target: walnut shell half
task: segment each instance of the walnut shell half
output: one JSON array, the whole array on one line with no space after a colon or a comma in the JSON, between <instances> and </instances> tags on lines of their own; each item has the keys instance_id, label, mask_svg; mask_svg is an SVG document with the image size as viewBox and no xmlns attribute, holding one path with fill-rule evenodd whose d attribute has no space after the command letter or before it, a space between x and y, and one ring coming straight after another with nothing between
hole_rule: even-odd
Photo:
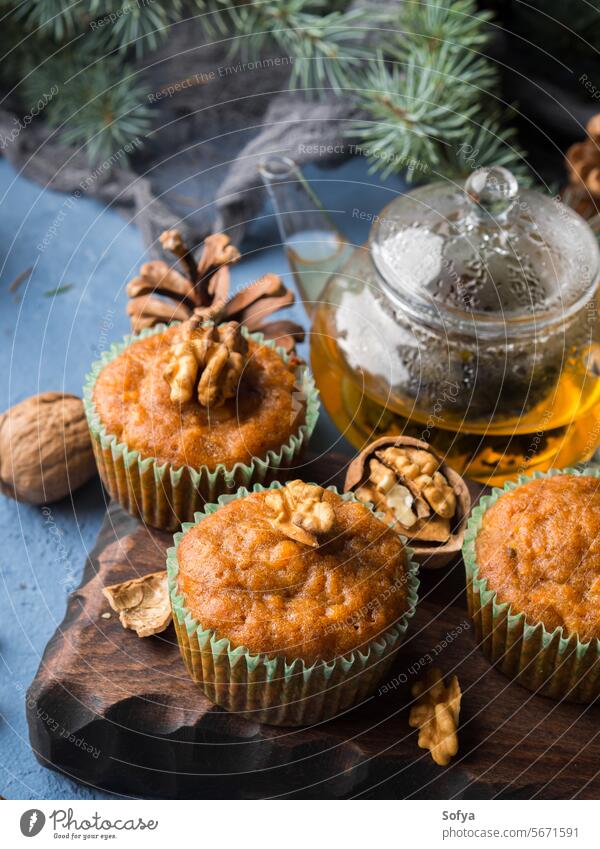
<instances>
[{"instance_id":1,"label":"walnut shell half","mask_svg":"<svg viewBox=\"0 0 600 849\"><path fill-rule=\"evenodd\" d=\"M444 566L460 551L471 507L471 497L466 483L427 443L410 437L398 436L388 436L379 439L370 444L353 460L348 469L345 482L344 492L352 491L361 499L374 501L376 509L382 509L384 498L392 496L394 511L398 517L400 509L406 515L406 519L399 533L406 537L416 559L422 567L434 569ZM405 449L418 459L425 458L424 451L434 459L437 471L425 470L434 476L438 474L441 487L439 501L426 485L422 485L419 473L425 466L405 479L386 481L381 459L385 460L387 450L393 448ZM380 479L380 485L387 490L388 496L377 493L377 498L369 498L369 489L373 489L373 474ZM411 508L415 515L412 522L410 515ZM450 503L451 509L446 509Z\"/></svg>"},{"instance_id":2,"label":"walnut shell half","mask_svg":"<svg viewBox=\"0 0 600 849\"><path fill-rule=\"evenodd\" d=\"M120 622L124 628L135 630L139 638L146 637L161 633L168 627L172 620L172 615L166 571L163 570L117 584L111 585L103 588L103 593L113 610L119 613Z\"/></svg>"},{"instance_id":3,"label":"walnut shell half","mask_svg":"<svg viewBox=\"0 0 600 849\"><path fill-rule=\"evenodd\" d=\"M46 392L27 399L14 406L0 416L0 488L5 495L32 504L45 504L59 500L82 485L97 472L82 400L76 396L57 392Z\"/></svg>"}]
</instances>

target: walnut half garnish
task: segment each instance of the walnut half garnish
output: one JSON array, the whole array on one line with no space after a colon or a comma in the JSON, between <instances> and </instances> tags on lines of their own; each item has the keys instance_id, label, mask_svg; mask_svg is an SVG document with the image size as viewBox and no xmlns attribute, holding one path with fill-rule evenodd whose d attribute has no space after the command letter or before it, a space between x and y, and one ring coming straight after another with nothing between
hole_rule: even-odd
<instances>
[{"instance_id":1,"label":"walnut half garnish","mask_svg":"<svg viewBox=\"0 0 600 849\"><path fill-rule=\"evenodd\" d=\"M334 525L335 515L332 505L322 499L326 491L318 485L304 483L300 480L294 480L281 488L268 491L265 500L267 506L274 516L267 518L273 527L297 542L314 548L319 545L319 538L328 533Z\"/></svg>"},{"instance_id":2,"label":"walnut half garnish","mask_svg":"<svg viewBox=\"0 0 600 849\"><path fill-rule=\"evenodd\" d=\"M356 491L357 496L363 500L372 501L378 510L382 511L388 521L398 523L401 533L404 529L411 538L425 541L444 542L450 537L451 530L450 523L456 512L457 502L455 492L439 468L439 460L431 453L421 448L408 447L387 447L375 452L375 456L368 461L368 478Z\"/></svg>"},{"instance_id":3,"label":"walnut half garnish","mask_svg":"<svg viewBox=\"0 0 600 849\"><path fill-rule=\"evenodd\" d=\"M196 320L192 319L182 325L170 352L164 375L171 389L170 398L174 403L187 403L196 396L199 403L205 407L222 405L226 400L235 396L247 358L248 344L241 332L240 325L233 321L219 325L210 324L199 327Z\"/></svg>"},{"instance_id":4,"label":"walnut half garnish","mask_svg":"<svg viewBox=\"0 0 600 849\"><path fill-rule=\"evenodd\" d=\"M432 668L425 674L424 678L413 685L410 692L416 701L409 714L409 725L414 728L419 728L418 745L422 748L429 749L434 762L442 766L447 766L452 758L458 751L458 739L457 732L461 700L461 692L457 676L453 676L448 687L444 685L442 671L437 668Z\"/></svg>"},{"instance_id":5,"label":"walnut half garnish","mask_svg":"<svg viewBox=\"0 0 600 849\"><path fill-rule=\"evenodd\" d=\"M159 571L141 577L103 588L103 594L108 600L113 610L119 613L120 622L124 628L135 630L139 637L145 637L160 633L166 629L171 622L172 614L169 596L166 571Z\"/></svg>"}]
</instances>

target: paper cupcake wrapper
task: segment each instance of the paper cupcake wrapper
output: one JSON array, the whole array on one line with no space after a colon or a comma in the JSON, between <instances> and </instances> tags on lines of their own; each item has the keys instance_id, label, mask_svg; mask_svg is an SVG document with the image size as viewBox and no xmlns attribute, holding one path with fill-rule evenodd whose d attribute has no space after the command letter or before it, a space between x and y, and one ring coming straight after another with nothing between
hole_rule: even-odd
<instances>
[{"instance_id":1,"label":"paper cupcake wrapper","mask_svg":"<svg viewBox=\"0 0 600 849\"><path fill-rule=\"evenodd\" d=\"M181 653L189 674L212 702L255 721L286 726L307 725L327 720L359 703L371 692L391 665L416 607L419 582L417 576L418 565L412 558L410 549L406 547L407 565L407 609L400 619L379 637L359 649L331 661L319 660L309 666L301 659L287 660L281 656L254 655L244 646L235 647L212 629L206 629L191 615L177 586L178 569L177 548L185 532L224 505L250 494L243 486L235 494L219 496L218 503L208 504L192 523L184 523L182 531L174 536L175 546L167 551L167 573L174 623ZM356 500L352 493L341 495L344 500ZM257 484L252 488L255 493L267 488ZM269 488L281 487L281 483L273 482ZM338 493L332 485L328 490Z\"/></svg>"},{"instance_id":2,"label":"paper cupcake wrapper","mask_svg":"<svg viewBox=\"0 0 600 849\"><path fill-rule=\"evenodd\" d=\"M311 374L305 366L298 366L297 379L306 402L305 422L278 451L270 450L264 458L254 457L249 464L236 463L231 469L220 463L213 471L206 466L195 468L184 466L176 468L169 463L160 463L155 457L142 457L139 451L131 450L114 435L107 433L94 404L93 393L96 380L102 369L125 350L132 342L164 331L167 325L161 324L112 345L93 366L85 381L83 399L94 452L100 476L111 497L119 502L123 508L147 524L157 528L173 531L184 521L193 521L195 512L202 510L206 502L213 502L222 494L231 493L241 486L249 486L256 482L266 484L277 478L285 478L286 471L298 461L308 442L316 424L320 405L317 391ZM286 363L289 359L288 355L271 340L265 340L261 333L250 333L242 326L242 331L246 337L276 350Z\"/></svg>"},{"instance_id":3,"label":"paper cupcake wrapper","mask_svg":"<svg viewBox=\"0 0 600 849\"><path fill-rule=\"evenodd\" d=\"M480 576L475 551L475 543L485 512L506 492L534 479L566 474L600 477L600 468L579 469L569 468L520 476L516 482L507 482L503 488L494 488L491 494L483 497L473 511L466 530L463 551L466 573L469 614L474 622L476 637L486 657L502 672L538 694L558 699L586 703L600 695L600 641L596 639L584 643L574 634L566 636L561 625L550 633L541 622L535 624L527 621L524 614L513 611L509 602L498 602L497 594L489 587L487 579Z\"/></svg>"}]
</instances>

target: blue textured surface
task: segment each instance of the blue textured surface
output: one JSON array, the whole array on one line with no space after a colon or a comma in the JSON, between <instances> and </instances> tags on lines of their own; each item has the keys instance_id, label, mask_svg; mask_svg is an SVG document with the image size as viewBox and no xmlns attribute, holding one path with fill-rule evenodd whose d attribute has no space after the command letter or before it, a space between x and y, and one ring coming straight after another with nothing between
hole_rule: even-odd
<instances>
[{"instance_id":1,"label":"blue textured surface","mask_svg":"<svg viewBox=\"0 0 600 849\"><path fill-rule=\"evenodd\" d=\"M81 394L82 382L92 360L113 341L128 333L124 286L145 257L140 234L119 213L89 199L71 200L68 196L43 189L20 176L5 162L0 160L0 362L2 410L32 394L51 389ZM0 794L8 798L76 799L109 798L106 794L77 784L39 765L29 747L25 713L25 692L34 675L47 642L64 615L68 593L78 585L87 553L93 545L105 511L104 497L97 478L65 500L44 511L0 496ZM339 211L338 221L355 244L366 238L369 223L351 214L358 202L367 215L378 212L402 187L401 180L388 180L385 185L367 175L364 162L355 160L331 171L306 169L321 196ZM234 289L268 271L280 273L293 285L272 217L267 214L254 230L263 246L254 244L233 272ZM338 435L323 416L315 437L320 449L331 445ZM36 268L15 294L9 291L10 283L30 265ZM297 304L289 315L306 324L303 308ZM48 293L65 286L73 287L54 295Z\"/></svg>"}]
</instances>

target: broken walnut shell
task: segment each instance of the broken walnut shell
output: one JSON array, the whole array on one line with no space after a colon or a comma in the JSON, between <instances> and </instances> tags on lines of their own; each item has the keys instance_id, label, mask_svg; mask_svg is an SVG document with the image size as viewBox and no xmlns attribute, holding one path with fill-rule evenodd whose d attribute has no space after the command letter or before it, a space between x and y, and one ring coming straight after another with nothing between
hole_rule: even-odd
<instances>
[{"instance_id":1,"label":"broken walnut shell","mask_svg":"<svg viewBox=\"0 0 600 849\"><path fill-rule=\"evenodd\" d=\"M167 582L167 574L164 570L103 588L103 593L113 610L119 614L120 622L124 628L135 630L139 637L145 637L160 633L168 627L172 619L172 615Z\"/></svg>"},{"instance_id":2,"label":"broken walnut shell","mask_svg":"<svg viewBox=\"0 0 600 849\"><path fill-rule=\"evenodd\" d=\"M437 470L449 485L455 500L454 516L448 517L448 503L453 504L453 499L448 497L433 501L447 516L439 516L433 506L424 495L429 491L416 490L414 484L419 482L418 472L410 479L396 482L394 494L396 505L401 509L403 494L400 490L405 489L410 492L418 520L410 527L404 524L399 532L406 537L417 561L425 568L441 568L459 553L471 508L471 498L467 485L460 475L447 464L428 443L409 437L396 435L383 437L371 443L353 460L348 469L345 482L344 492L353 491L362 501L373 501L376 509L384 512L385 496L370 485L371 471L371 460L380 463L387 448L406 448L412 456L420 457L420 452L426 452L434 458L437 464ZM383 475L383 471L379 468L379 474Z\"/></svg>"}]
</instances>

